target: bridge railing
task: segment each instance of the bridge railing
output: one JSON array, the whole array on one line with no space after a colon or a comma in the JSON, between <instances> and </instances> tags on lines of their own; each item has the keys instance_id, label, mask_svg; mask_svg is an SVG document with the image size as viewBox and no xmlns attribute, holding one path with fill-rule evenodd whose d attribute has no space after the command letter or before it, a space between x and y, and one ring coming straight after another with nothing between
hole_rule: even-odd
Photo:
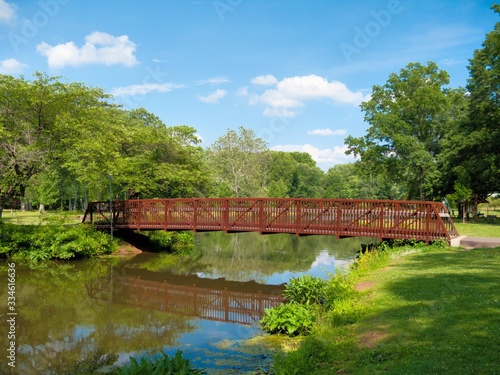
<instances>
[{"instance_id":1,"label":"bridge railing","mask_svg":"<svg viewBox=\"0 0 500 375\"><path fill-rule=\"evenodd\" d=\"M180 230L237 232L254 231L261 233L292 233L298 235L334 235L338 238L360 236L384 239L414 239L429 242L439 239L449 240L459 235L444 204L440 202L420 201L333 199L293 198L183 198L181 199L158 199L114 201L112 209L113 213L112 224L114 228L140 230ZM111 224L110 202L90 202L82 222L91 223L100 228L108 228Z\"/></svg>"}]
</instances>

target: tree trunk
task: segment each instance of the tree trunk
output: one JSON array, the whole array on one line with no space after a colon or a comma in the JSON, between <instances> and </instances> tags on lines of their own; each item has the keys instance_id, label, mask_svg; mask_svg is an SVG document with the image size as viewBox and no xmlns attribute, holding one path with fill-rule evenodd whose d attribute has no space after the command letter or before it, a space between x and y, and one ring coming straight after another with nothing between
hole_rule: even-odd
<instances>
[{"instance_id":1,"label":"tree trunk","mask_svg":"<svg viewBox=\"0 0 500 375\"><path fill-rule=\"evenodd\" d=\"M420 168L420 173L419 180L420 184L419 188L420 196L420 200L424 201L425 199L425 194L423 189L424 183L424 172L423 168Z\"/></svg>"},{"instance_id":2,"label":"tree trunk","mask_svg":"<svg viewBox=\"0 0 500 375\"><path fill-rule=\"evenodd\" d=\"M0 205L0 222L2 217L3 211L3 205Z\"/></svg>"},{"instance_id":3,"label":"tree trunk","mask_svg":"<svg viewBox=\"0 0 500 375\"><path fill-rule=\"evenodd\" d=\"M27 211L27 202L25 201L21 201L21 204L20 211L23 212Z\"/></svg>"},{"instance_id":4,"label":"tree trunk","mask_svg":"<svg viewBox=\"0 0 500 375\"><path fill-rule=\"evenodd\" d=\"M84 210L86 210L88 206L89 200L88 195L88 191L85 187L84 192Z\"/></svg>"},{"instance_id":5,"label":"tree trunk","mask_svg":"<svg viewBox=\"0 0 500 375\"><path fill-rule=\"evenodd\" d=\"M74 209L76 212L77 208L77 189L75 188L74 203Z\"/></svg>"},{"instance_id":6,"label":"tree trunk","mask_svg":"<svg viewBox=\"0 0 500 375\"><path fill-rule=\"evenodd\" d=\"M41 203L39 205L39 210L38 210L40 214L43 214L41 215L45 214L45 205Z\"/></svg>"}]
</instances>

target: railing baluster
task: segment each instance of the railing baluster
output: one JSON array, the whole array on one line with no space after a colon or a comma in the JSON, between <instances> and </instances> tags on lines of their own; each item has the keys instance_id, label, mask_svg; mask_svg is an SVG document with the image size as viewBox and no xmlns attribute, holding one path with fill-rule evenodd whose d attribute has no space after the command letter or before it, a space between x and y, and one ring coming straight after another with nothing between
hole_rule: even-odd
<instances>
[{"instance_id":1,"label":"railing baluster","mask_svg":"<svg viewBox=\"0 0 500 375\"><path fill-rule=\"evenodd\" d=\"M293 233L297 236L304 234L325 234L339 237L366 236L377 237L381 239L394 238L423 240L428 243L437 238L449 240L458 233L443 203L439 202L379 200L293 198L202 198L190 198L186 199L134 200L113 202L117 212L115 217L119 219L121 211L122 220L117 220L116 224L123 228L141 230L167 229L176 230L194 230L255 231L262 233ZM108 229L113 218L109 217L108 202L89 202L83 219L84 223L94 224L97 228Z\"/></svg>"}]
</instances>

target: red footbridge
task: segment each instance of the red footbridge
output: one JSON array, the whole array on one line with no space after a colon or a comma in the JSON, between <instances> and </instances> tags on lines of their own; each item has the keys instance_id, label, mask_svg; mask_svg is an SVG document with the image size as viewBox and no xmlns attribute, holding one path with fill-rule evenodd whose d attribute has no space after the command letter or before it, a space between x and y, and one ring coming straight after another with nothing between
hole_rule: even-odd
<instances>
[{"instance_id":1,"label":"red footbridge","mask_svg":"<svg viewBox=\"0 0 500 375\"><path fill-rule=\"evenodd\" d=\"M181 231L188 230L199 232L207 231L242 232L257 232L261 234L288 233L299 236L310 235L332 235L338 238L353 237L372 237L380 240L395 239L418 240L428 243L439 239L450 241L459 234L443 202L395 200L329 199L300 198L184 198L180 199L146 199L115 201L89 202L82 223L94 224L95 228L144 231L151 230Z\"/></svg>"}]
</instances>

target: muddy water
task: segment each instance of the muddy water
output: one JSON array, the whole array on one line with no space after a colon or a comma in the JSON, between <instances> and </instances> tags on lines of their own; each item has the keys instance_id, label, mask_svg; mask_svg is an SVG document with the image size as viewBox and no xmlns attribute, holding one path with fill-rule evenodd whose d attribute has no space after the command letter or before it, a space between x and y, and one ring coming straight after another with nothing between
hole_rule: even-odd
<instances>
[{"instance_id":1,"label":"muddy water","mask_svg":"<svg viewBox=\"0 0 500 375\"><path fill-rule=\"evenodd\" d=\"M162 351L173 356L178 349L198 368L202 368L211 373L240 373L253 370L265 364L267 357L261 353L249 351L245 341L262 333L258 323L265 309L280 304L284 283L305 273L325 278L334 273L336 268L351 260L362 243L371 240L355 238L339 240L325 236L296 237L292 235L278 235L260 236L254 233L229 234L217 233L197 233L194 256L180 258L165 254L143 253L133 257L66 262L53 262L32 266L16 263L15 308L15 374L53 374L72 373L80 361L98 358L103 355L112 355L118 363L126 363L130 356L139 357ZM9 347L7 318L9 317L7 288L1 287L0 312L1 325L0 348L2 353L0 372L10 373L7 356ZM8 285L8 262L2 262L0 275L2 285Z\"/></svg>"}]
</instances>

